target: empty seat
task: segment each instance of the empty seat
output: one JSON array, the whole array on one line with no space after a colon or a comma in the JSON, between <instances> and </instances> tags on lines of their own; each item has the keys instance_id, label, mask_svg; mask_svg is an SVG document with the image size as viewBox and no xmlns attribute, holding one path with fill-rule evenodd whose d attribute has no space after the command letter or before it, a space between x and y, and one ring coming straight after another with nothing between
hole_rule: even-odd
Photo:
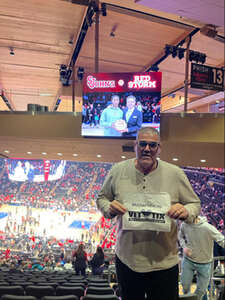
<instances>
[{"instance_id":1,"label":"empty seat","mask_svg":"<svg viewBox=\"0 0 225 300\"><path fill-rule=\"evenodd\" d=\"M0 297L6 294L11 295L24 295L24 290L22 286L12 286L8 285L10 286L0 286Z\"/></svg>"},{"instance_id":2,"label":"empty seat","mask_svg":"<svg viewBox=\"0 0 225 300\"><path fill-rule=\"evenodd\" d=\"M90 295L85 295L82 300L119 300L119 298L115 295L94 295L88 294Z\"/></svg>"},{"instance_id":3,"label":"empty seat","mask_svg":"<svg viewBox=\"0 0 225 300\"><path fill-rule=\"evenodd\" d=\"M108 281L107 280L96 276L93 276L88 278L88 282L98 282L101 283L99 282L103 283L107 283Z\"/></svg>"},{"instance_id":4,"label":"empty seat","mask_svg":"<svg viewBox=\"0 0 225 300\"><path fill-rule=\"evenodd\" d=\"M55 289L51 286L38 286L30 285L25 288L26 294L27 295L34 296L38 298L39 299L44 296L51 296L55 295Z\"/></svg>"},{"instance_id":5,"label":"empty seat","mask_svg":"<svg viewBox=\"0 0 225 300\"><path fill-rule=\"evenodd\" d=\"M5 281L0 281L0 285L2 286L6 286L10 284L9 283Z\"/></svg>"},{"instance_id":6,"label":"empty seat","mask_svg":"<svg viewBox=\"0 0 225 300\"><path fill-rule=\"evenodd\" d=\"M81 282L65 282L67 283L63 283L62 286L66 286L77 287L81 287L85 289L85 284Z\"/></svg>"},{"instance_id":7,"label":"empty seat","mask_svg":"<svg viewBox=\"0 0 225 300\"><path fill-rule=\"evenodd\" d=\"M90 287L88 285L87 291L86 289L86 294L104 295L114 294L114 290L110 287L92 287L94 286Z\"/></svg>"},{"instance_id":8,"label":"empty seat","mask_svg":"<svg viewBox=\"0 0 225 300\"><path fill-rule=\"evenodd\" d=\"M1 298L1 300L37 300L37 298L33 296L26 296L22 295L24 296L10 295L3 295Z\"/></svg>"},{"instance_id":9,"label":"empty seat","mask_svg":"<svg viewBox=\"0 0 225 300\"><path fill-rule=\"evenodd\" d=\"M107 282L90 282L88 285L88 287L110 287L109 283Z\"/></svg>"},{"instance_id":10,"label":"empty seat","mask_svg":"<svg viewBox=\"0 0 225 300\"><path fill-rule=\"evenodd\" d=\"M185 295L181 295L179 296L179 300L198 300L198 298L196 294L187 294Z\"/></svg>"},{"instance_id":11,"label":"empty seat","mask_svg":"<svg viewBox=\"0 0 225 300\"><path fill-rule=\"evenodd\" d=\"M45 296L41 299L44 300L79 300L79 298L77 296L73 295L66 295L62 296Z\"/></svg>"},{"instance_id":12,"label":"empty seat","mask_svg":"<svg viewBox=\"0 0 225 300\"><path fill-rule=\"evenodd\" d=\"M32 284L28 281L16 281L15 280L14 285L22 286L25 290L26 285L27 286Z\"/></svg>"},{"instance_id":13,"label":"empty seat","mask_svg":"<svg viewBox=\"0 0 225 300\"><path fill-rule=\"evenodd\" d=\"M56 294L57 296L70 295L75 295L79 297L79 298L83 296L84 294L84 289L83 287L79 287L75 286L77 287L65 286L58 286L56 289Z\"/></svg>"},{"instance_id":14,"label":"empty seat","mask_svg":"<svg viewBox=\"0 0 225 300\"><path fill-rule=\"evenodd\" d=\"M42 286L40 285L45 286L53 286L51 287L56 288L59 284L56 282L52 282L48 281L50 282L41 282L37 283L38 286Z\"/></svg>"},{"instance_id":15,"label":"empty seat","mask_svg":"<svg viewBox=\"0 0 225 300\"><path fill-rule=\"evenodd\" d=\"M81 275L73 275L72 277L71 275L69 279L73 279L77 280L78 278L78 280L85 279L85 277Z\"/></svg>"}]
</instances>

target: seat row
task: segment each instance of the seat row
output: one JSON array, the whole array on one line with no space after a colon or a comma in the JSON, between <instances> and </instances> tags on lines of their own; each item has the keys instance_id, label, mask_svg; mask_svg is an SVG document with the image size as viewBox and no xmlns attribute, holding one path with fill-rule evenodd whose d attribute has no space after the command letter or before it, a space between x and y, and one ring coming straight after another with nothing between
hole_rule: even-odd
<instances>
[{"instance_id":1,"label":"seat row","mask_svg":"<svg viewBox=\"0 0 225 300\"><path fill-rule=\"evenodd\" d=\"M119 300L119 298L117 296L113 295L85 295L84 297L80 297L83 299L81 300ZM1 297L1 300L38 300L38 298L34 296L25 296L9 295L5 295ZM42 300L79 300L79 298L77 296L73 295L68 295L64 296L45 296L40 299Z\"/></svg>"},{"instance_id":2,"label":"seat row","mask_svg":"<svg viewBox=\"0 0 225 300\"><path fill-rule=\"evenodd\" d=\"M45 296L61 296L72 295L77 296L79 300L80 299L85 295L114 295L114 290L109 286L101 286L89 284L86 289L84 286L58 286L55 288L51 286L45 285L40 286L36 285L37 286L31 285L27 286L24 288L21 286L0 286L0 296L7 295L7 294L11 295L24 296L34 296L38 299L40 299Z\"/></svg>"}]
</instances>

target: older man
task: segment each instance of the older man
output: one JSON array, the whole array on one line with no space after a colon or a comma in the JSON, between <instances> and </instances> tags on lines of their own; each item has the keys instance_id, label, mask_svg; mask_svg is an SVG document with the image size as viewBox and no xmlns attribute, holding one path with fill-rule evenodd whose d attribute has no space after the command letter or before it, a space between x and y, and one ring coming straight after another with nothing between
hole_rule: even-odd
<instances>
[{"instance_id":1,"label":"older man","mask_svg":"<svg viewBox=\"0 0 225 300\"><path fill-rule=\"evenodd\" d=\"M141 128L143 120L142 112L137 108L136 107L136 97L133 95L129 95L126 99L126 107L123 112L123 118L126 122L127 126L125 129L121 131L123 136L132 136L136 137L137 131Z\"/></svg>"},{"instance_id":2,"label":"older man","mask_svg":"<svg viewBox=\"0 0 225 300\"><path fill-rule=\"evenodd\" d=\"M178 260L176 219L192 222L200 210L200 200L194 192L187 178L181 169L169 163L157 159L161 148L159 134L155 128L146 127L139 130L135 144L136 158L120 162L113 167L106 178L97 200L97 205L105 217L110 218L117 216L117 222L118 228L116 250L116 265L118 280L121 287L123 300L145 300L145 295L152 300L178 300Z\"/></svg>"}]
</instances>

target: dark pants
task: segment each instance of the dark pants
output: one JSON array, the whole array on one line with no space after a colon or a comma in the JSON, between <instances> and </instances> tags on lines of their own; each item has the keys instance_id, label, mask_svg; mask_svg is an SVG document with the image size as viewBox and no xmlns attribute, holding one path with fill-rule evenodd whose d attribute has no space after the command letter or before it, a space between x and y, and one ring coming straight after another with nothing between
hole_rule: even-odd
<instances>
[{"instance_id":1,"label":"dark pants","mask_svg":"<svg viewBox=\"0 0 225 300\"><path fill-rule=\"evenodd\" d=\"M148 300L178 300L178 275L179 273L177 265L169 269L144 273L134 272L128 267L120 261L118 257L116 257L116 267L118 282L121 288L122 300L144 300L146 294Z\"/></svg>"},{"instance_id":2,"label":"dark pants","mask_svg":"<svg viewBox=\"0 0 225 300\"><path fill-rule=\"evenodd\" d=\"M76 275L81 275L85 277L86 275L86 268L80 268L75 266L75 269Z\"/></svg>"}]
</instances>

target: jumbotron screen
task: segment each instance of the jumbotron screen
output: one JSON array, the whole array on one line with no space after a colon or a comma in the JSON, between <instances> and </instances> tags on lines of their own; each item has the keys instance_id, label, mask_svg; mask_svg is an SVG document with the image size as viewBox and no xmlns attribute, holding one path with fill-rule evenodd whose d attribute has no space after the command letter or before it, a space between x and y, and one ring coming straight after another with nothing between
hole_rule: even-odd
<instances>
[{"instance_id":1,"label":"jumbotron screen","mask_svg":"<svg viewBox=\"0 0 225 300\"><path fill-rule=\"evenodd\" d=\"M38 182L51 181L59 179L64 175L65 171L66 161L64 160L36 160L16 159L7 159L7 168L8 176L9 180L14 181L23 181Z\"/></svg>"},{"instance_id":2,"label":"jumbotron screen","mask_svg":"<svg viewBox=\"0 0 225 300\"><path fill-rule=\"evenodd\" d=\"M162 72L150 72L148 73L99 73L85 74L83 82L83 97L82 120L82 126L81 135L84 136L116 138L135 138L138 130L142 127L151 126L159 130L160 126L160 111L161 89L161 84Z\"/></svg>"}]
</instances>

